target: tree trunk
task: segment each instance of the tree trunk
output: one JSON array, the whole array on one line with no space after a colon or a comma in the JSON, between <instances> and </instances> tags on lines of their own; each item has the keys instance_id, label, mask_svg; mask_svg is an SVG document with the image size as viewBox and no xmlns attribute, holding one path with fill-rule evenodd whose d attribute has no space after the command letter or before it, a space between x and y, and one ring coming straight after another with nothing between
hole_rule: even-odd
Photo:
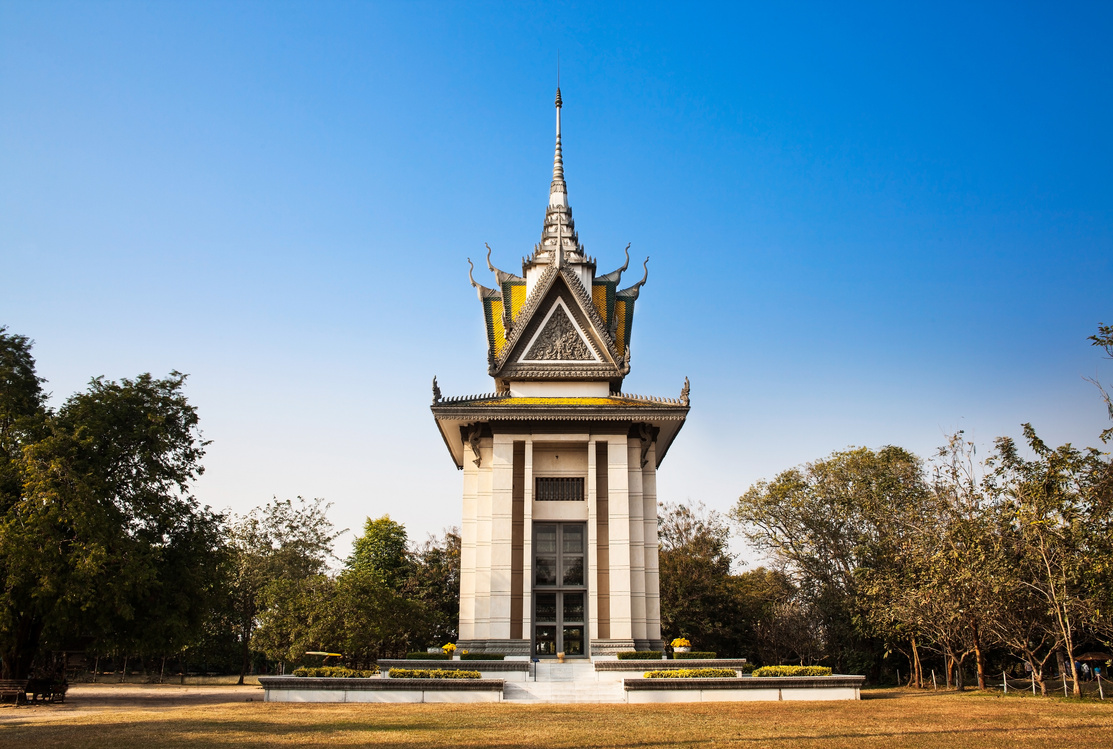
<instances>
[{"instance_id":1,"label":"tree trunk","mask_svg":"<svg viewBox=\"0 0 1113 749\"><path fill-rule=\"evenodd\" d=\"M160 672L159 683L162 684L164 683L165 672L166 660L167 660L165 656L163 656L161 664L161 668Z\"/></svg>"},{"instance_id":2,"label":"tree trunk","mask_svg":"<svg viewBox=\"0 0 1113 749\"><path fill-rule=\"evenodd\" d=\"M973 641L978 689L984 692L986 688L984 655L981 647L980 632L976 621L972 626Z\"/></svg>"},{"instance_id":3,"label":"tree trunk","mask_svg":"<svg viewBox=\"0 0 1113 749\"><path fill-rule=\"evenodd\" d=\"M244 685L245 679L249 666L250 657L249 634L246 628L241 633L241 667L238 681L238 685Z\"/></svg>"},{"instance_id":4,"label":"tree trunk","mask_svg":"<svg viewBox=\"0 0 1113 749\"><path fill-rule=\"evenodd\" d=\"M945 654L945 672L946 688L949 689L952 687L952 678L954 662L954 659L949 650Z\"/></svg>"}]
</instances>

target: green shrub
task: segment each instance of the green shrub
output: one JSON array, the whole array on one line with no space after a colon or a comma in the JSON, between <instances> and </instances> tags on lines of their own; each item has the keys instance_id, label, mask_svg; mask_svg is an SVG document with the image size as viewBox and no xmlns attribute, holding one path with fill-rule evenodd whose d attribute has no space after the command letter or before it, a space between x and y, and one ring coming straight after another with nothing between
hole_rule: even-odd
<instances>
[{"instance_id":1,"label":"green shrub","mask_svg":"<svg viewBox=\"0 0 1113 749\"><path fill-rule=\"evenodd\" d=\"M744 674L751 674L756 668L754 664L750 663L746 663L736 668L736 670Z\"/></svg>"},{"instance_id":2,"label":"green shrub","mask_svg":"<svg viewBox=\"0 0 1113 749\"><path fill-rule=\"evenodd\" d=\"M377 666L372 669L364 670L355 670L342 667L325 666L323 667L301 667L294 670L293 675L297 677L358 678L367 678L379 674L380 672Z\"/></svg>"},{"instance_id":3,"label":"green shrub","mask_svg":"<svg viewBox=\"0 0 1113 749\"><path fill-rule=\"evenodd\" d=\"M833 673L831 667L815 666L785 666L767 666L759 668L753 671L753 677L789 677L812 676L829 676Z\"/></svg>"},{"instance_id":4,"label":"green shrub","mask_svg":"<svg viewBox=\"0 0 1113 749\"><path fill-rule=\"evenodd\" d=\"M724 668L686 668L684 669L672 669L648 671L643 674L643 678L730 678L738 676L734 669Z\"/></svg>"},{"instance_id":5,"label":"green shrub","mask_svg":"<svg viewBox=\"0 0 1113 749\"><path fill-rule=\"evenodd\" d=\"M436 679L478 679L482 676L479 671L446 669L415 669L393 668L389 671L390 678Z\"/></svg>"},{"instance_id":6,"label":"green shrub","mask_svg":"<svg viewBox=\"0 0 1113 749\"><path fill-rule=\"evenodd\" d=\"M704 651L678 652L673 651L673 659L678 660L686 660L715 659L718 654L714 652Z\"/></svg>"},{"instance_id":7,"label":"green shrub","mask_svg":"<svg viewBox=\"0 0 1113 749\"><path fill-rule=\"evenodd\" d=\"M462 660L504 660L506 654L500 653L465 653L460 656Z\"/></svg>"},{"instance_id":8,"label":"green shrub","mask_svg":"<svg viewBox=\"0 0 1113 749\"><path fill-rule=\"evenodd\" d=\"M415 660L451 660L451 656L442 652L431 653L429 652L410 652L406 654L406 659Z\"/></svg>"},{"instance_id":9,"label":"green shrub","mask_svg":"<svg viewBox=\"0 0 1113 749\"><path fill-rule=\"evenodd\" d=\"M662 651L624 651L616 653L619 660L661 660L663 654Z\"/></svg>"}]
</instances>

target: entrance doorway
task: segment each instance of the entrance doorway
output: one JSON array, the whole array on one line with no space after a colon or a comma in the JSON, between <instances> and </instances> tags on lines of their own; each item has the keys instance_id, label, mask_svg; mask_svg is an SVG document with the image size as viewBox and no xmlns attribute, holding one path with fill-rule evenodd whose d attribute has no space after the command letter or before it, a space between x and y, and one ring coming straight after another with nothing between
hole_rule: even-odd
<instances>
[{"instance_id":1,"label":"entrance doorway","mask_svg":"<svg viewBox=\"0 0 1113 749\"><path fill-rule=\"evenodd\" d=\"M587 593L585 565L586 526L582 523L543 523L534 525L533 646L534 655L541 657L553 657L561 651L567 656L583 656L587 655L586 618Z\"/></svg>"}]
</instances>

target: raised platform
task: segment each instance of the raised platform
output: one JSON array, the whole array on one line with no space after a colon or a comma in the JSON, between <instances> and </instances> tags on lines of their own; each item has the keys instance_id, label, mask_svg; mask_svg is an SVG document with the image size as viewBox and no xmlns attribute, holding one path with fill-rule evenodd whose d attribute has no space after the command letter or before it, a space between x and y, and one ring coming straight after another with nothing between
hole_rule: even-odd
<instances>
[{"instance_id":1,"label":"raised platform","mask_svg":"<svg viewBox=\"0 0 1113 749\"><path fill-rule=\"evenodd\" d=\"M479 662L502 664L513 669L501 672L509 678L455 679L392 679L381 676L363 679L285 677L260 677L267 702L401 702L424 703L473 702L507 702L523 704L707 702L817 700L858 700L865 677L839 675L824 677L765 677L651 679L626 677L627 670L597 669L588 661L562 664L550 661L539 662L526 672L531 663L512 662ZM458 661L436 661L439 668L449 663L465 669L478 662ZM422 661L384 661L381 665L406 663L409 668ZM639 670L658 670L657 661L642 661L653 666Z\"/></svg>"},{"instance_id":2,"label":"raised platform","mask_svg":"<svg viewBox=\"0 0 1113 749\"><path fill-rule=\"evenodd\" d=\"M502 679L510 681L525 681L531 673L531 663L526 660L453 660L383 659L377 662L385 679L392 668L462 670L479 671L483 679Z\"/></svg>"},{"instance_id":3,"label":"raised platform","mask_svg":"<svg viewBox=\"0 0 1113 749\"><path fill-rule=\"evenodd\" d=\"M593 669L598 672L609 671L627 672L632 671L667 670L699 668L728 668L740 670L748 664L747 659L692 659L674 660L595 660Z\"/></svg>"},{"instance_id":4,"label":"raised platform","mask_svg":"<svg viewBox=\"0 0 1113 749\"><path fill-rule=\"evenodd\" d=\"M380 702L432 703L490 702L502 702L504 682L499 679L439 679L338 678L291 677L263 676L258 681L265 688L265 702L335 702L357 703Z\"/></svg>"},{"instance_id":5,"label":"raised platform","mask_svg":"<svg viewBox=\"0 0 1113 749\"><path fill-rule=\"evenodd\" d=\"M861 687L865 680L865 676L834 675L825 677L776 677L706 678L662 679L628 678L622 680L628 703L770 701L810 701L859 700Z\"/></svg>"}]
</instances>

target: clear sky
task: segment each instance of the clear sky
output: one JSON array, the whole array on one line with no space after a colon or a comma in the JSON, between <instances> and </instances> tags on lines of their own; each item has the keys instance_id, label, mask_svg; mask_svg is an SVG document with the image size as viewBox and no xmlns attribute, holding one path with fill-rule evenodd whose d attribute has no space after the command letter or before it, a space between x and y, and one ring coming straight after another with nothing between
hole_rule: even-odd
<instances>
[{"instance_id":1,"label":"clear sky","mask_svg":"<svg viewBox=\"0 0 1113 749\"><path fill-rule=\"evenodd\" d=\"M605 272L619 265L627 241L635 259L652 257L635 318L628 392L677 397L685 375L692 379L692 414L659 472L661 499L702 501L724 511L753 481L848 446L897 444L928 456L950 431L965 429L983 448L1030 420L1049 441L1094 444L1107 419L1089 376L1113 381L1113 367L1085 338L1113 319L1113 4L723 3L62 3L1 1L0 6L0 323L35 340L39 368L58 402L92 378L184 371L210 446L197 494L205 503L242 512L275 496L325 496L341 528L388 512L417 538L459 522L461 482L427 410L434 373L446 395L491 391L480 306L467 280L467 256L479 260L490 242L496 264L513 271L539 239L551 172L556 56L561 57L565 170L580 239Z\"/></svg>"}]
</instances>

